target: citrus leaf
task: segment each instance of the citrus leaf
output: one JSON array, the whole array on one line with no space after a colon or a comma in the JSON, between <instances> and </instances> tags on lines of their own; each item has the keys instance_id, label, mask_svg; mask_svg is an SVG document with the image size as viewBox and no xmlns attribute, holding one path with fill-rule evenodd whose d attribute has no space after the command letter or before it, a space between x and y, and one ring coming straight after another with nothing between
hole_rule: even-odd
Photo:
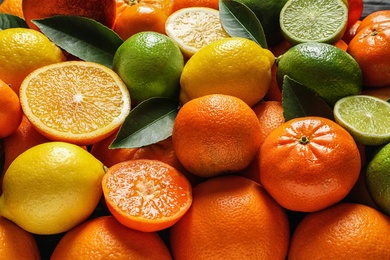
<instances>
[{"instance_id":1,"label":"citrus leaf","mask_svg":"<svg viewBox=\"0 0 390 260\"><path fill-rule=\"evenodd\" d=\"M282 91L282 103L284 110L284 117L286 121L294 118L308 116L317 116L324 117L329 119L334 120L333 111L329 105L317 94L313 91L296 81L286 75L284 77Z\"/></svg>"},{"instance_id":2,"label":"citrus leaf","mask_svg":"<svg viewBox=\"0 0 390 260\"><path fill-rule=\"evenodd\" d=\"M75 16L60 16L55 16L33 21L46 36L57 45L69 53L83 60L88 61L95 62L106 66L112 69L112 61L117 49L124 41L113 31L107 27L96 21L85 17Z\"/></svg>"},{"instance_id":3,"label":"citrus leaf","mask_svg":"<svg viewBox=\"0 0 390 260\"><path fill-rule=\"evenodd\" d=\"M144 146L159 142L171 136L173 127L173 123L177 115L179 103L175 100L157 97L143 101L130 112L120 129L115 139L110 146L110 148L135 148Z\"/></svg>"},{"instance_id":4,"label":"citrus leaf","mask_svg":"<svg viewBox=\"0 0 390 260\"><path fill-rule=\"evenodd\" d=\"M257 17L252 10L243 3L232 0L219 0L219 12L221 23L226 32L232 37L240 37L249 39L254 41L264 48L268 48L267 47L266 37L261 23Z\"/></svg>"},{"instance_id":5,"label":"citrus leaf","mask_svg":"<svg viewBox=\"0 0 390 260\"><path fill-rule=\"evenodd\" d=\"M3 30L11 28L29 28L25 20L17 16L9 14L0 13L0 30Z\"/></svg>"}]
</instances>

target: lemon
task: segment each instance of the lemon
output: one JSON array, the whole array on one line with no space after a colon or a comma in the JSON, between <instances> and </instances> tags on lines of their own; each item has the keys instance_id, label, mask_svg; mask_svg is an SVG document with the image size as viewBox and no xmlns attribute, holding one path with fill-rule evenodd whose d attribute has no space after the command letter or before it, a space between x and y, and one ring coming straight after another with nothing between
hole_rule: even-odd
<instances>
[{"instance_id":1,"label":"lemon","mask_svg":"<svg viewBox=\"0 0 390 260\"><path fill-rule=\"evenodd\" d=\"M55 234L67 231L74 227L89 217L97 205L102 195L101 181L105 171L102 163L81 147L63 142L48 142L33 147L20 154L11 164L5 173L2 185L3 192L0 198L0 215L12 221L29 232L37 234Z\"/></svg>"},{"instance_id":2,"label":"lemon","mask_svg":"<svg viewBox=\"0 0 390 260\"><path fill-rule=\"evenodd\" d=\"M341 39L347 27L348 15L348 6L341 0L289 0L283 7L280 13L280 24L282 32L286 40L292 44L296 44L306 42L316 42L333 43Z\"/></svg>"},{"instance_id":3,"label":"lemon","mask_svg":"<svg viewBox=\"0 0 390 260\"><path fill-rule=\"evenodd\" d=\"M268 90L271 82L271 68L274 64L275 58L272 53L268 49L264 49L254 42L248 39L237 37L231 37L218 40L211 43L201 49L190 58L185 65L180 80L181 87L180 92L180 100L183 104L195 98L210 94L223 94L238 97L251 106L261 100Z\"/></svg>"},{"instance_id":4,"label":"lemon","mask_svg":"<svg viewBox=\"0 0 390 260\"><path fill-rule=\"evenodd\" d=\"M52 42L42 33L32 29L20 28L9 28L11 29L0 30L0 79L1 79L12 87L16 93L19 93L19 88L21 83L28 74L34 70L43 66L67 60L66 59L61 49Z\"/></svg>"},{"instance_id":5,"label":"lemon","mask_svg":"<svg viewBox=\"0 0 390 260\"><path fill-rule=\"evenodd\" d=\"M131 98L132 104L136 105L145 100L154 97L177 98L179 90L179 80L184 64L184 58L179 48L168 36L155 32L140 32L127 39L117 50L114 56L113 63L113 70L122 78L129 90Z\"/></svg>"},{"instance_id":6,"label":"lemon","mask_svg":"<svg viewBox=\"0 0 390 260\"><path fill-rule=\"evenodd\" d=\"M346 129L355 139L358 142L365 145L383 145L390 142L390 103L376 97L365 95L355 95L351 96L345 97L337 101L334 107L334 113L335 121Z\"/></svg>"},{"instance_id":7,"label":"lemon","mask_svg":"<svg viewBox=\"0 0 390 260\"><path fill-rule=\"evenodd\" d=\"M294 46L289 49L283 54L276 59L277 67L277 78L280 86L282 86L283 78L286 75L317 93L321 97L332 107L342 97L353 95L360 94L362 89L362 72L358 64L351 55L340 49L330 44L311 42L309 43L302 43Z\"/></svg>"},{"instance_id":8,"label":"lemon","mask_svg":"<svg viewBox=\"0 0 390 260\"><path fill-rule=\"evenodd\" d=\"M228 33L223 29L219 16L219 11L211 8L203 7L189 7L180 9L172 14L167 18L165 26L167 35L178 45L183 53L187 58L191 56L203 47L216 40L228 37L230 37Z\"/></svg>"}]
</instances>

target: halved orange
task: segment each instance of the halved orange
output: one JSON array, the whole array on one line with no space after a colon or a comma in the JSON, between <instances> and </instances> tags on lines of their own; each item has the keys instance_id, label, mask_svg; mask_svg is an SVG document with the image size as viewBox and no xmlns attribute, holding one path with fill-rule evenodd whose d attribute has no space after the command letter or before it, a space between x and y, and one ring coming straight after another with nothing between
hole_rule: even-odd
<instances>
[{"instance_id":1,"label":"halved orange","mask_svg":"<svg viewBox=\"0 0 390 260\"><path fill-rule=\"evenodd\" d=\"M150 232L162 230L168 228L174 224L184 215L192 204L192 190L191 185L184 175L171 166L158 160L139 159L125 161L114 165L108 169L102 180L103 193L108 209L117 220L125 226L137 230L145 232Z\"/></svg>"},{"instance_id":2,"label":"halved orange","mask_svg":"<svg viewBox=\"0 0 390 260\"><path fill-rule=\"evenodd\" d=\"M118 75L112 70L102 65L96 63L83 61L66 61L39 68L28 75L22 83L20 89L20 101L24 113L34 126L41 134L54 141L63 141L80 145L89 145L104 139L119 128L130 111L130 95L126 86Z\"/></svg>"}]
</instances>

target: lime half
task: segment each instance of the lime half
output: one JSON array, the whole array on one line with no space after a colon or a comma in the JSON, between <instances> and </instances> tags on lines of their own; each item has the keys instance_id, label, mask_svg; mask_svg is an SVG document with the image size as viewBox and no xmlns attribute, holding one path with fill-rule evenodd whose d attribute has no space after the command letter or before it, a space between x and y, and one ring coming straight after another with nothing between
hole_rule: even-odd
<instances>
[{"instance_id":1,"label":"lime half","mask_svg":"<svg viewBox=\"0 0 390 260\"><path fill-rule=\"evenodd\" d=\"M355 95L342 98L338 101L336 103L334 107L334 113L335 121L346 129L355 139L358 142L365 145L382 145L390 142L390 103L378 98L366 95Z\"/></svg>"},{"instance_id":2,"label":"lime half","mask_svg":"<svg viewBox=\"0 0 390 260\"><path fill-rule=\"evenodd\" d=\"M283 7L280 14L280 24L283 35L287 41L294 45L299 43L308 42L318 42L329 43L331 44L341 39L346 29L348 18L348 8L342 0L289 0Z\"/></svg>"}]
</instances>

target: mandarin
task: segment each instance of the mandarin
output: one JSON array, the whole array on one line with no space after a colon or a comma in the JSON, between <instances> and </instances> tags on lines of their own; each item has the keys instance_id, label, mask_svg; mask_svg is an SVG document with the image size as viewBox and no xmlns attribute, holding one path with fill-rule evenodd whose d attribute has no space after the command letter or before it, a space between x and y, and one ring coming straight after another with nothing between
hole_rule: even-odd
<instances>
[{"instance_id":1,"label":"mandarin","mask_svg":"<svg viewBox=\"0 0 390 260\"><path fill-rule=\"evenodd\" d=\"M359 31L366 27L366 26L370 26L376 23L384 22L386 21L390 21L390 10L378 10L369 14L361 20L360 26L358 27L357 31Z\"/></svg>"},{"instance_id":2,"label":"mandarin","mask_svg":"<svg viewBox=\"0 0 390 260\"><path fill-rule=\"evenodd\" d=\"M285 210L273 200L259 184L244 177L232 175L226 175L208 179L196 186L193 190L193 204L189 210L170 230L170 243L172 253L175 259L286 259L290 233L289 223Z\"/></svg>"},{"instance_id":3,"label":"mandarin","mask_svg":"<svg viewBox=\"0 0 390 260\"><path fill-rule=\"evenodd\" d=\"M370 207L361 204L347 203L340 203L321 211L310 213L304 217L295 230L292 236L289 250L288 259L292 260L311 259L388 259L390 254L390 249L388 245L390 241L390 218L384 214Z\"/></svg>"},{"instance_id":4,"label":"mandarin","mask_svg":"<svg viewBox=\"0 0 390 260\"><path fill-rule=\"evenodd\" d=\"M207 7L212 8L218 10L219 8L219 0L174 0L173 3L172 12L185 8L194 7Z\"/></svg>"},{"instance_id":5,"label":"mandarin","mask_svg":"<svg viewBox=\"0 0 390 260\"><path fill-rule=\"evenodd\" d=\"M23 112L20 103L18 95L14 92L12 88L0 79L0 139L8 136L15 132L22 120Z\"/></svg>"},{"instance_id":6,"label":"mandarin","mask_svg":"<svg viewBox=\"0 0 390 260\"><path fill-rule=\"evenodd\" d=\"M159 235L154 232L141 232L126 227L122 225L112 216L101 216L85 222L73 229L69 231L64 235L55 248L51 257L52 260L71 259L99 259L103 260L116 259L131 259L135 260L140 259L156 259L167 260L172 259L169 250Z\"/></svg>"},{"instance_id":7,"label":"mandarin","mask_svg":"<svg viewBox=\"0 0 390 260\"><path fill-rule=\"evenodd\" d=\"M22 0L5 0L2 2L0 2L0 13L10 14L13 15L18 16L22 18L24 18L22 7Z\"/></svg>"},{"instance_id":8,"label":"mandarin","mask_svg":"<svg viewBox=\"0 0 390 260\"><path fill-rule=\"evenodd\" d=\"M259 167L261 184L278 203L289 210L307 212L320 210L330 206L342 200L350 191L358 179L361 168L360 154L356 143L350 134L342 127L329 119L318 117L302 117L289 120L271 132L265 140L260 150L259 161Z\"/></svg>"},{"instance_id":9,"label":"mandarin","mask_svg":"<svg viewBox=\"0 0 390 260\"><path fill-rule=\"evenodd\" d=\"M219 94L212 94L193 99L188 102L181 107L174 122L172 137L173 144L175 152L179 160L185 168L195 175L202 177L210 177L242 170L249 165L257 153L260 146L261 138L259 134L260 128L260 123L255 113L245 102L238 98L232 96Z\"/></svg>"}]
</instances>

